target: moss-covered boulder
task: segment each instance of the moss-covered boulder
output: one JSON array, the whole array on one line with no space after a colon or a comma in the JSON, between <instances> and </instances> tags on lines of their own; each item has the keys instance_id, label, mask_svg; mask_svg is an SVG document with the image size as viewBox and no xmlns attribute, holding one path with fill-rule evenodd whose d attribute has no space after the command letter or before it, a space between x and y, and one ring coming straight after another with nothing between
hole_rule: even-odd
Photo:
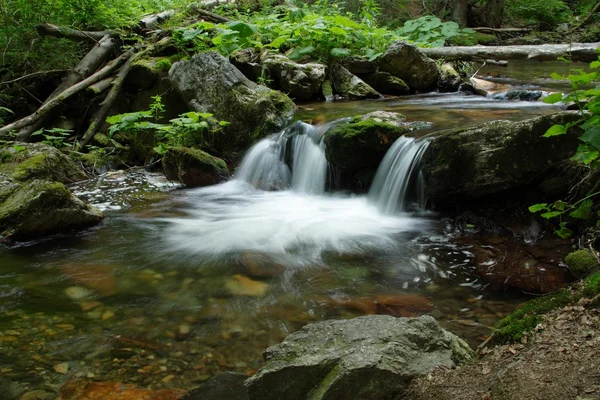
<instances>
[{"instance_id":1,"label":"moss-covered boulder","mask_svg":"<svg viewBox=\"0 0 600 400\"><path fill-rule=\"evenodd\" d=\"M320 98L320 89L326 78L326 66L319 63L310 63L302 64L294 62L283 55L270 52L265 52L261 58L262 67L276 89L280 89L294 99L301 100L310 100Z\"/></svg>"},{"instance_id":2,"label":"moss-covered boulder","mask_svg":"<svg viewBox=\"0 0 600 400\"><path fill-rule=\"evenodd\" d=\"M440 74L435 61L428 57L416 47L405 42L399 41L392 44L380 58L379 61L380 71L387 72L401 79L406 82L412 91L417 92L424 92L431 91L436 89Z\"/></svg>"},{"instance_id":3,"label":"moss-covered boulder","mask_svg":"<svg viewBox=\"0 0 600 400\"><path fill-rule=\"evenodd\" d=\"M472 128L454 130L433 139L422 159L427 196L434 208L441 209L454 207L458 204L467 204L476 200L495 199L498 195L510 192L513 199L537 191L536 199L542 196L555 197L563 195L565 190L569 187L574 170L569 168L569 159L577 149L579 130L573 126L567 134L548 138L542 136L551 126L576 121L579 117L579 113L567 111L518 122L502 121L488 122Z\"/></svg>"},{"instance_id":4,"label":"moss-covered boulder","mask_svg":"<svg viewBox=\"0 0 600 400\"><path fill-rule=\"evenodd\" d=\"M163 166L165 174L168 179L179 181L189 187L206 186L213 185L229 178L229 172L226 163L221 159L213 156L201 150L183 147L171 147L167 152L163 158Z\"/></svg>"},{"instance_id":5,"label":"moss-covered boulder","mask_svg":"<svg viewBox=\"0 0 600 400\"><path fill-rule=\"evenodd\" d=\"M221 139L218 145L220 152L243 149L258 139L277 131L287 124L295 107L294 103L284 94L253 82L247 78L225 58L217 52L210 51L197 54L188 60L175 63L169 72L170 81L191 109L200 112L212 113L216 119L230 122L223 129L219 136Z\"/></svg>"},{"instance_id":6,"label":"moss-covered boulder","mask_svg":"<svg viewBox=\"0 0 600 400\"><path fill-rule=\"evenodd\" d=\"M364 78L365 82L381 93L391 95L404 95L410 93L410 89L406 83L401 79L386 72L380 71L369 75Z\"/></svg>"},{"instance_id":7,"label":"moss-covered boulder","mask_svg":"<svg viewBox=\"0 0 600 400\"><path fill-rule=\"evenodd\" d=\"M88 178L80 167L68 157L55 148L41 143L6 142L0 146L0 171L8 175L17 181L23 182L32 179L43 179L65 183L71 183Z\"/></svg>"},{"instance_id":8,"label":"moss-covered boulder","mask_svg":"<svg viewBox=\"0 0 600 400\"><path fill-rule=\"evenodd\" d=\"M335 92L344 98L357 100L364 99L375 99L383 97L378 92L358 77L350 72L344 67L341 65L337 64L330 67L330 79Z\"/></svg>"},{"instance_id":9,"label":"moss-covered boulder","mask_svg":"<svg viewBox=\"0 0 600 400\"><path fill-rule=\"evenodd\" d=\"M568 254L565 258L565 262L572 274L577 277L581 277L587 274L590 270L598 265L598 261L596 257L588 250L578 250Z\"/></svg>"},{"instance_id":10,"label":"moss-covered boulder","mask_svg":"<svg viewBox=\"0 0 600 400\"><path fill-rule=\"evenodd\" d=\"M462 79L458 71L454 67L451 63L443 63L440 68L440 78L438 82L438 88L440 92L454 92L458 91L462 83Z\"/></svg>"},{"instance_id":11,"label":"moss-covered boulder","mask_svg":"<svg viewBox=\"0 0 600 400\"><path fill-rule=\"evenodd\" d=\"M413 378L427 374L437 367L452 368L472 360L475 354L464 341L442 328L434 318L427 316L416 318L396 318L389 316L373 315L347 320L333 320L310 324L290 335L280 344L269 348L265 352L266 365L246 382L250 400L269 400L273 399L300 400L350 399L373 400L399 399Z\"/></svg>"},{"instance_id":12,"label":"moss-covered boulder","mask_svg":"<svg viewBox=\"0 0 600 400\"><path fill-rule=\"evenodd\" d=\"M329 162L336 167L347 170L356 170L368 167L377 167L388 149L397 138L418 128L423 127L423 123L413 122L407 122L402 114L390 112L377 111L368 114L356 116L346 123L341 123L328 130L324 137L326 148L326 155Z\"/></svg>"},{"instance_id":13,"label":"moss-covered boulder","mask_svg":"<svg viewBox=\"0 0 600 400\"><path fill-rule=\"evenodd\" d=\"M45 180L35 179L27 182L14 184L10 192L2 194L3 200L0 204L0 234L10 240L26 240L54 233L62 233L95 225L101 221L103 216L100 211L88 205L71 194L69 190L60 182L52 182Z\"/></svg>"},{"instance_id":14,"label":"moss-covered boulder","mask_svg":"<svg viewBox=\"0 0 600 400\"><path fill-rule=\"evenodd\" d=\"M245 48L247 49L242 49L235 52L230 55L230 62L238 69L249 79L256 82L263 77L263 69L260 63L261 53L257 49L251 48Z\"/></svg>"},{"instance_id":15,"label":"moss-covered boulder","mask_svg":"<svg viewBox=\"0 0 600 400\"><path fill-rule=\"evenodd\" d=\"M172 65L173 61L170 57L149 57L138 59L133 62L131 70L127 76L126 85L128 86L132 86L138 89L151 89L161 78L166 77Z\"/></svg>"}]
</instances>

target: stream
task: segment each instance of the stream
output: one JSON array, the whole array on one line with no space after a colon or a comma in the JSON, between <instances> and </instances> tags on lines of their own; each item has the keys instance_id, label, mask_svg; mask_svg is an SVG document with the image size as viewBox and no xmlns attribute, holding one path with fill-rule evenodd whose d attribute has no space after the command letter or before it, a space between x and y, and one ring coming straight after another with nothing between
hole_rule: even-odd
<instances>
[{"instance_id":1,"label":"stream","mask_svg":"<svg viewBox=\"0 0 600 400\"><path fill-rule=\"evenodd\" d=\"M494 291L473 273L475 257L468 245L451 240L459 235L449 219L420 208L418 162L427 142L401 138L386 157L368 196L327 191L327 164L319 139L333 120L379 110L401 112L411 121L430 121L433 127L418 131L423 135L449 128L464 127L495 119L520 120L557 111L558 107L539 102L513 101L453 93L437 93L371 101L302 103L295 119L320 125L298 122L280 135L258 142L246 155L233 180L213 187L183 190L158 174L138 170L110 172L96 180L76 184L72 188L75 194L106 211L105 223L78 235L0 247L0 375L27 390L42 387L58 389L64 382L77 378L117 381L145 387L190 389L220 372L233 371L250 375L263 365L262 352L308 323L333 318L349 318L376 313L404 316L433 315L448 329L475 346L484 341L493 325L527 298L516 291ZM568 65L561 63L519 63L518 68L484 67L478 76L529 90L569 90L568 83L548 80L549 73L565 71Z\"/></svg>"}]
</instances>

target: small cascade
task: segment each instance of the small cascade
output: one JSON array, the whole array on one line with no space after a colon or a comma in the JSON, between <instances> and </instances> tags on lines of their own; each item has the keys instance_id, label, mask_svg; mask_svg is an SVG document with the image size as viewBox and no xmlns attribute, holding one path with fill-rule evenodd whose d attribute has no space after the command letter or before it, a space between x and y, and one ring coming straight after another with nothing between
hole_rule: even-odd
<instances>
[{"instance_id":1,"label":"small cascade","mask_svg":"<svg viewBox=\"0 0 600 400\"><path fill-rule=\"evenodd\" d=\"M428 145L428 141L405 137L400 137L393 144L384 157L378 168L372 185L368 195L369 201L377 205L380 211L386 214L392 214L406 209L409 202L414 201L420 208L424 208L425 202L423 176L419 168L420 160Z\"/></svg>"},{"instance_id":2,"label":"small cascade","mask_svg":"<svg viewBox=\"0 0 600 400\"><path fill-rule=\"evenodd\" d=\"M315 126L298 121L275 136L261 140L248 151L235 175L235 179L247 182L259 189L271 191L291 188L294 191L302 193L321 194L325 191L327 168L327 161L325 155L325 146L322 140L324 133L331 127L331 123Z\"/></svg>"}]
</instances>

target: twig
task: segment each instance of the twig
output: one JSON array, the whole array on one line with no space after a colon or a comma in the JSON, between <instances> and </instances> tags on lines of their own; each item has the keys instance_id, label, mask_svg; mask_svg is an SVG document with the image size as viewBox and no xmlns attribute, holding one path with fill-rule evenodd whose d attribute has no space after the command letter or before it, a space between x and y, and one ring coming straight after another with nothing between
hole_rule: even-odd
<instances>
[{"instance_id":1,"label":"twig","mask_svg":"<svg viewBox=\"0 0 600 400\"><path fill-rule=\"evenodd\" d=\"M492 332L490 336L482 343L477 347L476 354L480 355L483 350L490 342L494 337L495 336L495 332Z\"/></svg>"},{"instance_id":2,"label":"twig","mask_svg":"<svg viewBox=\"0 0 600 400\"><path fill-rule=\"evenodd\" d=\"M0 85L4 85L18 82L19 81L35 76L61 72L67 72L70 70L66 69L57 69L55 70L41 71L28 74L12 80L8 81L0 82Z\"/></svg>"},{"instance_id":3,"label":"twig","mask_svg":"<svg viewBox=\"0 0 600 400\"><path fill-rule=\"evenodd\" d=\"M35 100L41 104L43 104L43 101L41 100L26 89L24 88L22 89L28 94Z\"/></svg>"}]
</instances>

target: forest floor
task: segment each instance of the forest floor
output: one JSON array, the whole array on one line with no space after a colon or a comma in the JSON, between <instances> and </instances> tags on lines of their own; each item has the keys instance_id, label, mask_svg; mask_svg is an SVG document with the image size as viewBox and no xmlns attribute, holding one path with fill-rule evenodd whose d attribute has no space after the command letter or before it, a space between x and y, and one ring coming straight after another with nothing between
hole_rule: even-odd
<instances>
[{"instance_id":1,"label":"forest floor","mask_svg":"<svg viewBox=\"0 0 600 400\"><path fill-rule=\"evenodd\" d=\"M483 349L482 354L475 363L457 370L439 369L427 376L414 381L409 391L401 399L422 400L483 400L516 399L565 400L570 399L583 400L600 399L600 310L594 306L590 299L583 298L575 305L556 310L545 316L544 321L528 339L527 343L496 346L490 349Z\"/></svg>"}]
</instances>

